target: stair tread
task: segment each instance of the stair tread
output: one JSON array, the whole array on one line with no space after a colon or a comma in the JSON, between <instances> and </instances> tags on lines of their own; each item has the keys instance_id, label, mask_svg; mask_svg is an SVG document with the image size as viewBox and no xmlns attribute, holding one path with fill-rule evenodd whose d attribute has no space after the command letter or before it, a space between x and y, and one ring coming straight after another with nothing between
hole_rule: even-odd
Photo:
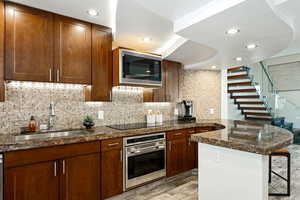
<instances>
[{"instance_id":1,"label":"stair tread","mask_svg":"<svg viewBox=\"0 0 300 200\"><path fill-rule=\"evenodd\" d=\"M244 75L236 75L228 76L227 78L228 80L237 79L246 79L250 77L246 74L242 74Z\"/></svg>"},{"instance_id":2,"label":"stair tread","mask_svg":"<svg viewBox=\"0 0 300 200\"><path fill-rule=\"evenodd\" d=\"M263 107L240 107L241 110L267 110L267 108Z\"/></svg>"},{"instance_id":3,"label":"stair tread","mask_svg":"<svg viewBox=\"0 0 300 200\"><path fill-rule=\"evenodd\" d=\"M244 112L245 115L251 115L264 116L271 116L271 114L270 113L266 113L254 112Z\"/></svg>"},{"instance_id":4,"label":"stair tread","mask_svg":"<svg viewBox=\"0 0 300 200\"><path fill-rule=\"evenodd\" d=\"M272 121L272 118L265 118L261 117L263 118L255 117L245 117L246 120L255 120L268 121Z\"/></svg>"},{"instance_id":5,"label":"stair tread","mask_svg":"<svg viewBox=\"0 0 300 200\"><path fill-rule=\"evenodd\" d=\"M251 92L256 92L258 91L254 88L252 89L240 89L232 90L228 90L229 93L236 93Z\"/></svg>"},{"instance_id":6,"label":"stair tread","mask_svg":"<svg viewBox=\"0 0 300 200\"><path fill-rule=\"evenodd\" d=\"M232 83L228 83L228 86L251 86L252 84L252 82L250 81L246 81L248 82L240 82Z\"/></svg>"},{"instance_id":7,"label":"stair tread","mask_svg":"<svg viewBox=\"0 0 300 200\"><path fill-rule=\"evenodd\" d=\"M227 69L227 72L234 72L241 71L245 71L248 69L244 66L239 66L241 67L235 67Z\"/></svg>"},{"instance_id":8,"label":"stair tread","mask_svg":"<svg viewBox=\"0 0 300 200\"><path fill-rule=\"evenodd\" d=\"M245 95L243 96L231 96L232 99L236 99L249 98L258 98L258 100L260 96L258 95Z\"/></svg>"},{"instance_id":9,"label":"stair tread","mask_svg":"<svg viewBox=\"0 0 300 200\"><path fill-rule=\"evenodd\" d=\"M254 101L246 102L248 101L245 101L241 102L236 102L236 104L265 104L261 101Z\"/></svg>"}]
</instances>

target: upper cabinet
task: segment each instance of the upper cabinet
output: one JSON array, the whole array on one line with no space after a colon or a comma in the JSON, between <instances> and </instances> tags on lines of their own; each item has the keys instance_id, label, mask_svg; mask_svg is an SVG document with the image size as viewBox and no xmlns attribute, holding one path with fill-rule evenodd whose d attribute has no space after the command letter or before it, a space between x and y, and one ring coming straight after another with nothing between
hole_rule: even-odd
<instances>
[{"instance_id":1,"label":"upper cabinet","mask_svg":"<svg viewBox=\"0 0 300 200\"><path fill-rule=\"evenodd\" d=\"M150 93L148 89L147 93L144 92L144 96L148 97L144 99L144 102L174 102L178 101L179 95L179 70L181 69L182 65L182 64L177 62L171 61L163 60L162 64L163 72L163 76L162 87L157 89L153 89L152 93Z\"/></svg>"},{"instance_id":2,"label":"upper cabinet","mask_svg":"<svg viewBox=\"0 0 300 200\"><path fill-rule=\"evenodd\" d=\"M4 26L4 4L3 0L0 0L0 102L5 101L5 92L4 75Z\"/></svg>"},{"instance_id":3,"label":"upper cabinet","mask_svg":"<svg viewBox=\"0 0 300 200\"><path fill-rule=\"evenodd\" d=\"M112 34L111 30L106 27L95 25L93 25L92 30L92 69L93 73L92 74L92 81L93 83L91 89L91 101L111 101L112 79Z\"/></svg>"},{"instance_id":4,"label":"upper cabinet","mask_svg":"<svg viewBox=\"0 0 300 200\"><path fill-rule=\"evenodd\" d=\"M5 10L6 12L5 17L6 26L5 39L5 78L8 80L33 81L50 82L53 80L52 73L54 64L53 59L53 15L50 13L35 9L10 3L6 3Z\"/></svg>"},{"instance_id":5,"label":"upper cabinet","mask_svg":"<svg viewBox=\"0 0 300 200\"><path fill-rule=\"evenodd\" d=\"M54 50L55 54L54 58L55 62L55 76L57 82L66 83L91 84L91 24L87 23L77 20L66 17L55 15L55 21L54 19L55 28L55 32L54 36L55 40Z\"/></svg>"},{"instance_id":6,"label":"upper cabinet","mask_svg":"<svg viewBox=\"0 0 300 200\"><path fill-rule=\"evenodd\" d=\"M101 45L106 47L101 47L94 51L92 47L98 46L93 44L92 38L92 24L71 18L62 16L32 8L12 3L5 3L5 10L6 14L5 21L6 25L5 34L5 56L6 60L5 65L5 80L49 82L85 84L92 85L92 52L94 52L93 58L99 63L109 66L111 62L107 54L111 53L111 40L110 36L104 37ZM97 56L105 56L98 61ZM99 44L99 39L96 37L95 42ZM102 50L107 52L100 52ZM95 30L93 33L95 35Z\"/></svg>"}]
</instances>

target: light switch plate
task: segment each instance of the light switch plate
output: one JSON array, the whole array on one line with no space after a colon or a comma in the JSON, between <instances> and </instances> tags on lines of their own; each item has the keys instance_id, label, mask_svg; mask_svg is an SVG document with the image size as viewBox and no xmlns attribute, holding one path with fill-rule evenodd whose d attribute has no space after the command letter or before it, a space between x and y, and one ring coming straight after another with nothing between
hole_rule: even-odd
<instances>
[{"instance_id":1,"label":"light switch plate","mask_svg":"<svg viewBox=\"0 0 300 200\"><path fill-rule=\"evenodd\" d=\"M214 114L214 109L212 108L209 109L210 114Z\"/></svg>"},{"instance_id":2,"label":"light switch plate","mask_svg":"<svg viewBox=\"0 0 300 200\"><path fill-rule=\"evenodd\" d=\"M98 111L98 119L103 120L104 118L104 111Z\"/></svg>"}]
</instances>

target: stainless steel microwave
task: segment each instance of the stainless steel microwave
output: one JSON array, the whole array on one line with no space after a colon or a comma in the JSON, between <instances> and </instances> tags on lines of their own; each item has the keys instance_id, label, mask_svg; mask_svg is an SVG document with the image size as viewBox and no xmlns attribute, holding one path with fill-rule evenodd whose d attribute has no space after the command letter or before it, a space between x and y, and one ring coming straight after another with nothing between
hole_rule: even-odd
<instances>
[{"instance_id":1,"label":"stainless steel microwave","mask_svg":"<svg viewBox=\"0 0 300 200\"><path fill-rule=\"evenodd\" d=\"M120 49L119 56L120 56L119 61L119 80L121 84L131 85L137 85L158 86L162 86L163 71L162 70L162 58L159 56L132 51L130 50Z\"/></svg>"}]
</instances>

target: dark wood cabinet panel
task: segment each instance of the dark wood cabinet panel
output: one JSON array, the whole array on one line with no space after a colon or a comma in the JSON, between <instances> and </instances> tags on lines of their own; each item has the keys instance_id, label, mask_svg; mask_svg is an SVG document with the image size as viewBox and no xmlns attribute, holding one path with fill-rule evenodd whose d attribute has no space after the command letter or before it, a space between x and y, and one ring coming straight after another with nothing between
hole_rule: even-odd
<instances>
[{"instance_id":1,"label":"dark wood cabinet panel","mask_svg":"<svg viewBox=\"0 0 300 200\"><path fill-rule=\"evenodd\" d=\"M117 141L110 141L106 142L104 141L100 144L103 146L107 146L107 148L102 149L101 158L101 189L102 199L108 198L122 193L123 191L123 162L122 147L121 149L122 144L122 142L120 147L119 144L121 141L117 139Z\"/></svg>"},{"instance_id":2,"label":"dark wood cabinet panel","mask_svg":"<svg viewBox=\"0 0 300 200\"><path fill-rule=\"evenodd\" d=\"M99 200L100 198L100 153L95 153L97 154L92 154L74 157L70 158L60 161L62 182L62 190L63 198L61 199L68 200L81 200L85 199L92 200Z\"/></svg>"},{"instance_id":3,"label":"dark wood cabinet panel","mask_svg":"<svg viewBox=\"0 0 300 200\"><path fill-rule=\"evenodd\" d=\"M5 190L4 199L9 200L36 200L40 199L47 200L59 200L59 181L57 167L57 162L51 161L49 162L39 163L16 168L12 168L5 170Z\"/></svg>"},{"instance_id":4,"label":"dark wood cabinet panel","mask_svg":"<svg viewBox=\"0 0 300 200\"><path fill-rule=\"evenodd\" d=\"M181 63L170 61L164 60L163 62L165 73L165 85L166 92L165 90L166 100L168 102L177 102L179 97L179 71L182 65Z\"/></svg>"},{"instance_id":5,"label":"dark wood cabinet panel","mask_svg":"<svg viewBox=\"0 0 300 200\"><path fill-rule=\"evenodd\" d=\"M6 101L5 100L5 92L4 75L4 38L5 24L4 4L3 0L0 0L0 102Z\"/></svg>"},{"instance_id":6,"label":"dark wood cabinet panel","mask_svg":"<svg viewBox=\"0 0 300 200\"><path fill-rule=\"evenodd\" d=\"M186 146L186 138L184 137L182 138L170 140L167 141L167 176L170 177L176 175L185 171L186 169L186 155L187 151Z\"/></svg>"},{"instance_id":7,"label":"dark wood cabinet panel","mask_svg":"<svg viewBox=\"0 0 300 200\"><path fill-rule=\"evenodd\" d=\"M5 3L6 20L5 18L6 25L5 40L6 43L5 48L5 78L8 80L33 81L47 82L52 81L51 72L53 65L53 14L36 9L9 3Z\"/></svg>"},{"instance_id":8,"label":"dark wood cabinet panel","mask_svg":"<svg viewBox=\"0 0 300 200\"><path fill-rule=\"evenodd\" d=\"M152 89L144 89L143 94L143 101L144 103L148 102L146 103L150 102L154 102L154 95L153 97L154 94Z\"/></svg>"},{"instance_id":9,"label":"dark wood cabinet panel","mask_svg":"<svg viewBox=\"0 0 300 200\"><path fill-rule=\"evenodd\" d=\"M56 15L54 20L55 28L55 35L54 33L55 43L54 47L55 55L55 79L57 82L66 83L91 84L91 24L87 23L77 20L66 17Z\"/></svg>"},{"instance_id":10,"label":"dark wood cabinet panel","mask_svg":"<svg viewBox=\"0 0 300 200\"><path fill-rule=\"evenodd\" d=\"M91 97L91 101L111 101L112 83L112 35L111 30L105 27L93 25L92 30L92 76Z\"/></svg>"},{"instance_id":11,"label":"dark wood cabinet panel","mask_svg":"<svg viewBox=\"0 0 300 200\"><path fill-rule=\"evenodd\" d=\"M191 141L191 135L197 132L195 130L194 128L190 129L187 129L187 156L186 165L187 169L185 170L190 170L196 168L197 168L198 164L198 143L196 142Z\"/></svg>"}]
</instances>

